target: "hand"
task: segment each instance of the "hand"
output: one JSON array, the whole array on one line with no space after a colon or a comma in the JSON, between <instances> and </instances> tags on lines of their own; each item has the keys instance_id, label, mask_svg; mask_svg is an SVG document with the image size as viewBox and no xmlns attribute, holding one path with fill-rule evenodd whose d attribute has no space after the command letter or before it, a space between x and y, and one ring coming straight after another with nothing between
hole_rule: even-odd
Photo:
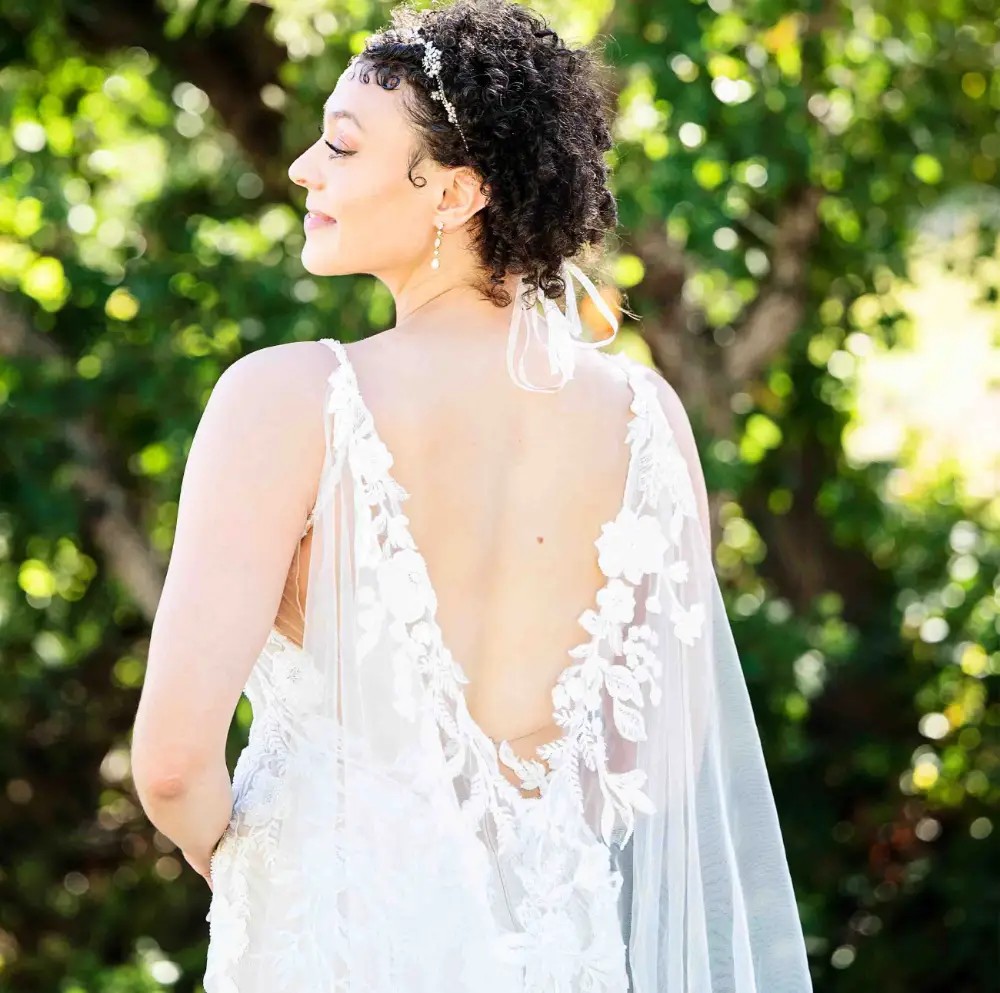
<instances>
[{"instance_id":1,"label":"hand","mask_svg":"<svg viewBox=\"0 0 1000 993\"><path fill-rule=\"evenodd\" d=\"M213 889L210 868L210 855L208 860L191 855L187 852L182 850L182 854L189 865L205 879L211 891Z\"/></svg>"}]
</instances>

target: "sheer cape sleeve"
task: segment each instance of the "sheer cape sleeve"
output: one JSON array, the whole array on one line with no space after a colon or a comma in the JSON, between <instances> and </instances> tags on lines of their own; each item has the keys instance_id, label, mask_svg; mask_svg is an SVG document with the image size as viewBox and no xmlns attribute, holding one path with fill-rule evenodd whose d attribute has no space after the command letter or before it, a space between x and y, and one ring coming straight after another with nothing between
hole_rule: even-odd
<instances>
[{"instance_id":1,"label":"sheer cape sleeve","mask_svg":"<svg viewBox=\"0 0 1000 993\"><path fill-rule=\"evenodd\" d=\"M648 626L648 655L636 664L652 667L654 681L640 728L630 729L611 718L608 736L608 767L630 770L645 796L613 829L614 850L628 885L622 889L621 914L627 936L631 993L804 993L812 989L803 935L758 730L714 567L709 540L698 515L693 480L702 481L700 465L683 455L670 422L651 385L649 392L651 441L643 469L645 501L640 514L654 516L667 540L662 564L648 577L634 623Z\"/></svg>"},{"instance_id":2,"label":"sheer cape sleeve","mask_svg":"<svg viewBox=\"0 0 1000 993\"><path fill-rule=\"evenodd\" d=\"M695 497L696 465L687 460L650 377L635 375L635 468L626 482L626 510L600 547L630 582L611 582L610 612L628 619L580 657L562 688L572 700L566 749L546 804L529 800L516 821L505 801L493 746L477 734L462 700L460 675L433 622L433 592L406 525L405 492L387 471L393 460L378 436L346 362L332 371L325 406L326 454L314 516L301 651L287 645L254 674L255 738L246 755L233 827L221 844L212 914L216 924L206 993L291 993L305 989L503 993L802 993L811 990L804 941L758 732ZM495 880L496 864L517 856L518 869L504 878L522 887L528 913Z\"/></svg>"},{"instance_id":3,"label":"sheer cape sleeve","mask_svg":"<svg viewBox=\"0 0 1000 993\"><path fill-rule=\"evenodd\" d=\"M603 840L622 877L619 912L631 993L808 993L812 988L799 916L764 756L738 654L698 509L695 481L702 487L701 469L661 402L653 375L633 369L637 468L627 481L628 533L634 546L604 550L620 556L623 572L644 573L635 589L634 614L613 654L580 660L594 670L600 735L582 734L578 768L569 779L593 837ZM399 506L398 485L385 470L390 461L354 391L334 391L330 398L330 493L321 495L306 624L306 649L328 675L324 707L350 741L366 743L356 762L342 756L339 816L359 834L396 822L380 850L393 871L368 874L356 884L372 892L371 926L409 890L412 898L450 878L456 891L436 899L437 913L411 922L429 976L443 977L456 967L478 991L517 987L490 958L495 938L493 911L477 897L487 889L483 849L461 825L504 810L479 792L490 777L462 776L459 771L482 760L471 745L441 751L438 737L467 742L451 660L422 621L429 589L401 518L369 507ZM392 693L385 693L385 676L365 660L392 657ZM388 541L402 572L378 566L378 547ZM443 835L459 874L437 864ZM392 777L373 779L363 772L372 765L394 769ZM352 438L353 461L344 469L342 436ZM381 583L389 616L370 591ZM395 627L392 651L376 645ZM407 767L405 755L422 755L423 762ZM353 533L349 555L338 536ZM382 796L387 781L406 784ZM431 728L414 717L433 712ZM354 485L344 486L345 472L358 475ZM401 582L405 596L383 585Z\"/></svg>"},{"instance_id":4,"label":"sheer cape sleeve","mask_svg":"<svg viewBox=\"0 0 1000 993\"><path fill-rule=\"evenodd\" d=\"M583 769L572 777L592 831L608 843L623 877L620 910L632 993L804 993L811 988L803 935L758 731L696 498L705 492L703 475L682 407L662 404L654 373L635 376L634 430L641 433L639 471L627 484L629 510L622 522L630 540L614 549L627 578L642 573L631 620L612 661L595 656L600 671L579 680L604 713L584 733ZM614 338L618 322L605 309L592 283L569 265L563 273L568 290L565 317L545 300L546 327L534 336L547 347L552 369L565 365L572 375L571 346L604 347ZM571 282L578 277L613 331L610 338L585 342ZM515 309L508 358L509 371L522 315ZM621 609L632 612L630 594Z\"/></svg>"}]
</instances>

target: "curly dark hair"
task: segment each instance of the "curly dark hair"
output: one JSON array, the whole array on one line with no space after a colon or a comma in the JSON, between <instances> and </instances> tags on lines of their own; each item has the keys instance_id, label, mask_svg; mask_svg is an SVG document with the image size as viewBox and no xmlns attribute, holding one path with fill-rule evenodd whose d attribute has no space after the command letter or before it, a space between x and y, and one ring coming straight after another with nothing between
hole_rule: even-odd
<instances>
[{"instance_id":1,"label":"curly dark hair","mask_svg":"<svg viewBox=\"0 0 1000 993\"><path fill-rule=\"evenodd\" d=\"M548 298L561 298L567 289L560 274L561 264L591 246L600 246L605 232L618 224L617 204L605 181L609 171L602 154L612 147L610 106L600 76L603 65L587 48L569 49L541 16L510 0L456 0L418 11L405 3L391 10L391 26L369 37L364 49L352 61L366 83L372 70L383 89L395 89L404 80L403 102L419 139L408 168L410 181L422 186L424 177L413 178L413 169L426 155L445 166L471 166L480 177L489 202L472 218L472 241L486 278L483 294L501 308L511 301L502 284L508 274L523 274L531 302L539 288ZM430 97L438 85L423 69L423 44L403 40L405 31L417 27L441 52L440 80L449 101L454 105L462 133L449 121L444 106Z\"/></svg>"}]
</instances>

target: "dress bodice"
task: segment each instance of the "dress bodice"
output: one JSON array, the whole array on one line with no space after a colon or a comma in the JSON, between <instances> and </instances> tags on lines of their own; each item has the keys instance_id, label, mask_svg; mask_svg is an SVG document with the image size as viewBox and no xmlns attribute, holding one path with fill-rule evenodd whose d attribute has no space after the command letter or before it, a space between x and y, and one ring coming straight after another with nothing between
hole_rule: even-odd
<instances>
[{"instance_id":1,"label":"dress bodice","mask_svg":"<svg viewBox=\"0 0 1000 993\"><path fill-rule=\"evenodd\" d=\"M302 644L272 628L245 685L254 720L233 776L233 816L212 857L213 894L206 993L299 993L303 991L506 993L628 993L627 913L622 910L623 874L617 866L637 815L650 808L641 776L627 761L643 730L643 709L658 701L656 633L645 619L660 610L669 525L655 502L673 453L651 387L639 365L621 355L608 355L632 387L631 416L623 433L630 457L620 507L593 541L605 582L579 620L582 635L552 688L552 714L563 734L526 757L486 735L469 713L462 689L468 678L442 638L436 617L436 594L401 507L409 494L388 472L392 461L363 399L344 346L324 338L337 357L326 394L328 450L316 504L303 526L303 537L313 530L309 593ZM690 486L675 485L676 521L695 513ZM675 600L674 609L694 633L704 614ZM331 603L317 604L313 586L330 590Z\"/></svg>"}]
</instances>

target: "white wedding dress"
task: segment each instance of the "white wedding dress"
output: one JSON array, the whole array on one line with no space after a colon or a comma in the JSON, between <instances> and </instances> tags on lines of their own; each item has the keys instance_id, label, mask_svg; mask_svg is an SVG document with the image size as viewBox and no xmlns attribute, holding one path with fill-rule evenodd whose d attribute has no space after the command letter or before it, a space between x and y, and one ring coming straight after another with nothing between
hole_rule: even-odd
<instances>
[{"instance_id":1,"label":"white wedding dress","mask_svg":"<svg viewBox=\"0 0 1000 993\"><path fill-rule=\"evenodd\" d=\"M467 677L443 640L436 618L437 598L404 511L408 494L389 472L394 461L378 433L343 345L324 338L337 357L326 391L327 452L316 504L303 533L313 529L301 644L273 628L244 688L255 717L234 774L232 818L213 855L205 993L803 993L810 989L803 942L770 790L738 660L695 506L691 480L647 369L622 354L606 355L632 388L628 470L619 511L594 542L605 584L579 620L582 635L552 691L553 716L565 733L527 758L488 737L471 716L462 691Z\"/></svg>"}]
</instances>

